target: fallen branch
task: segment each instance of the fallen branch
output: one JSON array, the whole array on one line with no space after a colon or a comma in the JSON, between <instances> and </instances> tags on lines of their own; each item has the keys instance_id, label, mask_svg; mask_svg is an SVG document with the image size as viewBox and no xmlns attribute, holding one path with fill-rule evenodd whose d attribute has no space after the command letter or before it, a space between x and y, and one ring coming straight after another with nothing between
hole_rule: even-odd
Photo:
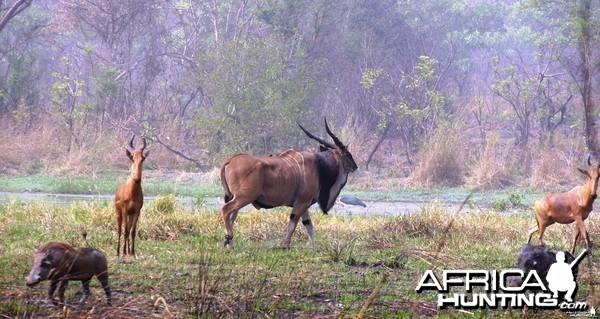
<instances>
[{"instance_id":1,"label":"fallen branch","mask_svg":"<svg viewBox=\"0 0 600 319\"><path fill-rule=\"evenodd\" d=\"M384 273L381 279L375 287L374 289L363 305L363 306L358 314L355 318L356 319L362 319L365 315L366 312L370 305L373 301L385 282L386 282L388 275L387 273Z\"/></svg>"}]
</instances>

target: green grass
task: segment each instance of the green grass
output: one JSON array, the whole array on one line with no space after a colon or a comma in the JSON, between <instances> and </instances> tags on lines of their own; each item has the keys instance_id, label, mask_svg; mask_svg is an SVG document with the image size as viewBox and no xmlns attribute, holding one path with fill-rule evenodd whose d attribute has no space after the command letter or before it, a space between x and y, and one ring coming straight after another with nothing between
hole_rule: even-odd
<instances>
[{"instance_id":1,"label":"green grass","mask_svg":"<svg viewBox=\"0 0 600 319\"><path fill-rule=\"evenodd\" d=\"M20 176L12 175L0 175L0 191L11 192L40 192L56 194L88 194L97 195L114 194L118 186L126 180L128 176L124 175L117 176L117 174L102 174L102 177L29 175ZM220 196L222 192L221 186L216 183L205 183L183 182L176 181L153 174L147 174L151 176L144 177L143 185L144 189L144 194L150 196L155 196L163 194L175 194L181 196Z\"/></svg>"},{"instance_id":2,"label":"green grass","mask_svg":"<svg viewBox=\"0 0 600 319\"><path fill-rule=\"evenodd\" d=\"M242 213L236 221L234 247L227 250L220 245L225 231L215 210L186 211L176 201L174 196L157 197L145 205L141 216L136 247L138 258L116 258L116 227L112 205L82 202L65 207L43 204L0 204L0 312L5 318L38 317L107 317L248 318L354 318L384 273L389 277L367 312L367 318L439 317L444 318L499 317L520 318L521 312L473 310L473 315L451 309L439 311L435 306L435 293L417 294L414 290L425 269L502 269L512 267L532 221L527 217L494 213L460 214L444 211L440 205L427 205L419 214L395 217L324 216L319 213L312 213L320 247L314 248L308 245L308 237L302 226L297 229L290 250L279 249L287 224L288 208ZM29 271L34 247L50 240L65 241L77 246L86 246L80 235L82 228L87 231L89 244L105 252L109 262L110 281L114 296L113 306L107 306L98 282L92 280L92 296L83 307L75 304L80 286L76 281L70 284L65 297L70 307L54 307L43 302L49 283L45 282L34 288L24 287L24 279ZM570 236L570 227L554 226L548 229L545 241L553 249L566 249ZM596 268L581 264L578 297L592 294L592 283L598 283ZM597 217L593 215L586 223L592 236L599 232ZM557 312L541 312L534 315L540 318L557 316Z\"/></svg>"}]
</instances>

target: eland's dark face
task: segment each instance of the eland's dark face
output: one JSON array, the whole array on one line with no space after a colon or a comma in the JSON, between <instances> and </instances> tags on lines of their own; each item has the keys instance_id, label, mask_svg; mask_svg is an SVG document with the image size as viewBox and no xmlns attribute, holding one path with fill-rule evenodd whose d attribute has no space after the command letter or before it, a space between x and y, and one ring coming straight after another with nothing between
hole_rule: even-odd
<instances>
[{"instance_id":1,"label":"eland's dark face","mask_svg":"<svg viewBox=\"0 0 600 319\"><path fill-rule=\"evenodd\" d=\"M341 160L343 168L346 173L350 173L356 171L358 167L354 160L352 154L345 148L341 150Z\"/></svg>"},{"instance_id":2,"label":"eland's dark face","mask_svg":"<svg viewBox=\"0 0 600 319\"><path fill-rule=\"evenodd\" d=\"M325 127L328 134L332 139L335 143L331 143L308 132L302 125L298 124L302 131L310 138L317 141L321 144L320 147L320 151L323 152L329 150L333 151L341 157L340 160L345 173L347 174L356 171L358 167L352 155L348 150L346 145L344 145L341 141L330 129L326 119L325 120Z\"/></svg>"}]
</instances>

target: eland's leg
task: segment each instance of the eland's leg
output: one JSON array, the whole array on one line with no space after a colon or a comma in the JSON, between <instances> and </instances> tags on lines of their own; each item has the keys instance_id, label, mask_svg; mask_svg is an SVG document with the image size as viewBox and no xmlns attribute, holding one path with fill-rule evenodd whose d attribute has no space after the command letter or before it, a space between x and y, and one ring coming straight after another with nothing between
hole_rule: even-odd
<instances>
[{"instance_id":1,"label":"eland's leg","mask_svg":"<svg viewBox=\"0 0 600 319\"><path fill-rule=\"evenodd\" d=\"M290 220L288 224L286 235L284 242L284 248L289 248L291 240L292 235L300 219L304 214L307 210L310 205L308 205L303 203L299 203L294 206L290 215ZM306 201L309 203L311 201Z\"/></svg>"},{"instance_id":2,"label":"eland's leg","mask_svg":"<svg viewBox=\"0 0 600 319\"><path fill-rule=\"evenodd\" d=\"M308 210L302 215L302 223L304 226L310 238L310 239L312 246L317 246L317 243L315 239L315 232L310 218L310 214Z\"/></svg>"},{"instance_id":3,"label":"eland's leg","mask_svg":"<svg viewBox=\"0 0 600 319\"><path fill-rule=\"evenodd\" d=\"M241 199L235 196L231 200L223 205L221 211L221 216L223 220L226 229L226 233L225 237L223 241L223 246L228 247L233 247L233 224L237 216L239 210L253 201L255 197L251 199Z\"/></svg>"},{"instance_id":4,"label":"eland's leg","mask_svg":"<svg viewBox=\"0 0 600 319\"><path fill-rule=\"evenodd\" d=\"M231 222L232 226L233 226L238 215L239 210L237 210L233 212L232 213L230 217Z\"/></svg>"}]
</instances>

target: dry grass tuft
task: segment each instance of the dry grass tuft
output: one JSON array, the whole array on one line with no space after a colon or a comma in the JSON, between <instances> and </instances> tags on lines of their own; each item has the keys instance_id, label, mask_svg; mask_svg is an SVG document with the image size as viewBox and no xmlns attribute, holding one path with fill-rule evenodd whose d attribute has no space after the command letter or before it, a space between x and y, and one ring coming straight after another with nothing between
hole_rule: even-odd
<instances>
[{"instance_id":1,"label":"dry grass tuft","mask_svg":"<svg viewBox=\"0 0 600 319\"><path fill-rule=\"evenodd\" d=\"M277 209L265 210L259 210L253 209L246 213L240 213L234 224L234 237L255 240L261 240L263 241L271 239L283 239L287 225L289 215L291 211L290 209L282 208L275 208ZM296 236L301 229L301 225L297 225Z\"/></svg>"},{"instance_id":2,"label":"dry grass tuft","mask_svg":"<svg viewBox=\"0 0 600 319\"><path fill-rule=\"evenodd\" d=\"M568 153L559 150L559 149L554 148L552 149L540 150L538 158L533 164L533 168L532 173L529 179L529 183L532 187L544 189L548 190L555 189L569 185L574 186L581 183L582 179L582 175L576 170L576 164L573 164L574 160ZM579 166L583 168L583 163L579 163Z\"/></svg>"},{"instance_id":3,"label":"dry grass tuft","mask_svg":"<svg viewBox=\"0 0 600 319\"><path fill-rule=\"evenodd\" d=\"M487 137L481 153L470 168L470 172L465 181L467 186L472 187L476 187L491 188L504 186L511 183L510 171L507 157L510 152L503 150L500 144L500 136L496 133L489 133Z\"/></svg>"},{"instance_id":4,"label":"dry grass tuft","mask_svg":"<svg viewBox=\"0 0 600 319\"><path fill-rule=\"evenodd\" d=\"M458 127L447 125L441 125L428 139L423 146L419 156L420 160L417 166L409 178L409 184L413 186L424 187L429 187L443 185L461 185L465 168L464 163L464 151L463 140L466 140L461 134L462 130Z\"/></svg>"}]
</instances>

